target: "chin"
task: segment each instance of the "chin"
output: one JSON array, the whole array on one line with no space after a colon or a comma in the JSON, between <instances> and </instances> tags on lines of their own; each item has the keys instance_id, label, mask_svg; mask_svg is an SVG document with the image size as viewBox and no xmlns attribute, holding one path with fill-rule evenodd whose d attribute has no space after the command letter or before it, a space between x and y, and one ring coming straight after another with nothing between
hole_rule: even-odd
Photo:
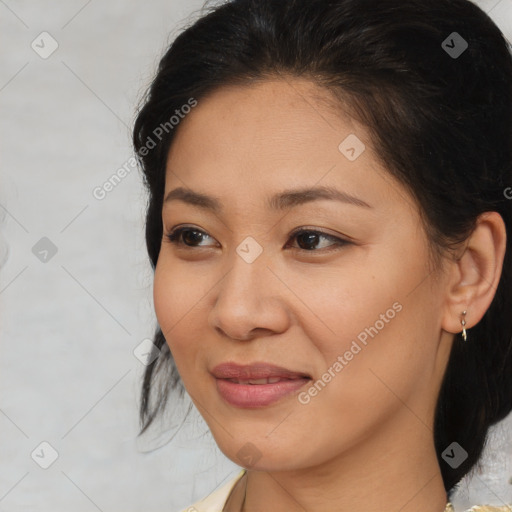
<instances>
[{"instance_id":1,"label":"chin","mask_svg":"<svg viewBox=\"0 0 512 512\"><path fill-rule=\"evenodd\" d=\"M238 441L231 438L224 443L217 443L223 454L237 465L249 470L273 472L295 470L307 467L311 465L313 454L309 457L302 449L301 457L298 457L297 446L286 446L284 440L276 437L275 442L269 442L268 438L250 440L246 439Z\"/></svg>"}]
</instances>

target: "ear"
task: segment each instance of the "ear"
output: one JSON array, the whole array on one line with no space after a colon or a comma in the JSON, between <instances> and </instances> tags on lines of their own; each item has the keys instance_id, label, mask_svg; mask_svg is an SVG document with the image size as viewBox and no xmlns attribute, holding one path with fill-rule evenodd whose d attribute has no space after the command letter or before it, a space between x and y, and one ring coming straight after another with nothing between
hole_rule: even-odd
<instances>
[{"instance_id":1,"label":"ear","mask_svg":"<svg viewBox=\"0 0 512 512\"><path fill-rule=\"evenodd\" d=\"M445 309L441 327L451 333L458 333L462 331L462 312L467 311L465 317L467 330L480 321L489 307L493 299L500 280L506 246L506 231L503 219L497 212L485 212L478 217L475 229L465 244L465 250L459 259L450 263Z\"/></svg>"}]
</instances>

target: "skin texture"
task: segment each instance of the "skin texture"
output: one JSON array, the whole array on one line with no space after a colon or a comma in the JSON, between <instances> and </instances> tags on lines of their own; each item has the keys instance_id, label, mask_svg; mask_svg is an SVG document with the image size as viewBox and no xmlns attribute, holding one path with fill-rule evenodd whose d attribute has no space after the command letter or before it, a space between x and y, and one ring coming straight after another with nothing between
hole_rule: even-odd
<instances>
[{"instance_id":1,"label":"skin texture","mask_svg":"<svg viewBox=\"0 0 512 512\"><path fill-rule=\"evenodd\" d=\"M154 279L154 309L186 388L224 454L241 466L247 467L237 454L243 448L252 452L256 461L234 490L225 511L239 511L246 491L244 511L353 511L410 510L418 512L442 512L447 501L433 442L434 409L455 332L461 332L461 314L465 309L469 341L472 326L479 321L492 301L501 271L505 244L505 229L500 215L486 212L456 258L446 258L436 270L430 260L426 235L413 197L384 168L372 150L372 142L365 128L333 108L327 92L306 80L278 78L251 85L221 88L205 99L181 122L168 156L165 195L179 186L217 197L224 207L218 214L176 199L163 204L164 235ZM363 330L374 325L396 302L402 307L361 349L309 403L302 405L294 394L268 406L254 409L238 408L223 401L210 370L221 362L231 361L244 364L260 360L310 374L316 382L349 348ZM281 211L269 209L266 198L283 190L321 185L334 187L368 202L369 208L322 198ZM194 246L171 244L166 235L177 225L204 232ZM332 239L322 237L306 245L290 234L301 226L351 241L338 247ZM337 147L350 134L355 134L367 148L352 162ZM235 250L250 235L264 250L252 263L247 263Z\"/></svg>"}]
</instances>

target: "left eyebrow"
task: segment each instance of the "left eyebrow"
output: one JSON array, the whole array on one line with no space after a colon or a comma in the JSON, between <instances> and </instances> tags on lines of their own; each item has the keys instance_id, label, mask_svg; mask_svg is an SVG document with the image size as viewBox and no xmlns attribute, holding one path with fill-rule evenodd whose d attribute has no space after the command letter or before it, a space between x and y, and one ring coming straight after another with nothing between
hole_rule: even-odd
<instances>
[{"instance_id":1,"label":"left eyebrow","mask_svg":"<svg viewBox=\"0 0 512 512\"><path fill-rule=\"evenodd\" d=\"M333 200L362 207L372 208L369 204L359 198L334 188L326 186L318 186L320 187L298 189L294 190L288 190L277 194L270 198L268 202L270 208L278 210L282 210L317 200L325 199L329 200Z\"/></svg>"},{"instance_id":2,"label":"left eyebrow","mask_svg":"<svg viewBox=\"0 0 512 512\"><path fill-rule=\"evenodd\" d=\"M270 209L277 210L283 210L292 208L307 203L322 199L333 200L361 207L372 208L369 204L357 197L331 187L323 186L318 187L287 190L280 192L269 198L267 204ZM174 200L180 200L186 203L217 213L221 213L223 209L222 203L218 198L181 187L179 187L170 191L167 195L164 204Z\"/></svg>"}]
</instances>

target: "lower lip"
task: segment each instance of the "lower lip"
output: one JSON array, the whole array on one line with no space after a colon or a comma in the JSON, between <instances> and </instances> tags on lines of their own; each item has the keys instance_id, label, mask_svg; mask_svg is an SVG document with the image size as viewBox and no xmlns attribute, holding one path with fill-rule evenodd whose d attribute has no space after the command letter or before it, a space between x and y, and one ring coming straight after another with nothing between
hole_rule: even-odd
<instances>
[{"instance_id":1,"label":"lower lip","mask_svg":"<svg viewBox=\"0 0 512 512\"><path fill-rule=\"evenodd\" d=\"M311 379L302 378L300 379L291 379L269 384L239 384L226 379L216 379L217 383L217 389L222 397L230 404L237 407L248 408L252 408L266 406L278 401L285 396L293 393L311 381Z\"/></svg>"}]
</instances>

